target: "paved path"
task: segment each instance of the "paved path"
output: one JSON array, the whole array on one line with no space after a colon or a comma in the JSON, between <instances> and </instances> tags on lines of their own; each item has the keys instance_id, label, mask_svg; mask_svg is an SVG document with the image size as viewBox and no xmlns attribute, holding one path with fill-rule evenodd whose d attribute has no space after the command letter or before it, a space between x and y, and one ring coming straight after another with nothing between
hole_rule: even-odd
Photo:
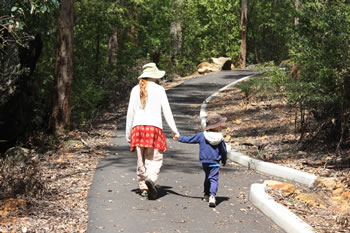
<instances>
[{"instance_id":1,"label":"paved path","mask_svg":"<svg viewBox=\"0 0 350 233\"><path fill-rule=\"evenodd\" d=\"M284 232L267 218L248 201L249 186L253 183L260 183L264 180L270 178L232 163L221 169L217 201L219 202L216 208L209 208L207 204L201 200L202 194L204 174L198 159L198 145L183 144L172 140L169 128L164 121L163 123L166 136L168 140L168 150L164 155L164 162L158 182L159 188L159 198L151 201L144 198L137 194L136 171L136 154L129 151L129 145L125 139L125 122L123 119L118 126L118 131L112 141L105 158L98 164L89 195L89 215L88 232L92 232L161 233L215 233L251 233L255 232L266 233L279 233ZM166 92L179 130L181 135L190 135L199 130L200 122L199 116L200 106L207 97L222 87L240 78L253 74L248 71L226 71L189 80L177 87Z\"/></svg>"}]
</instances>

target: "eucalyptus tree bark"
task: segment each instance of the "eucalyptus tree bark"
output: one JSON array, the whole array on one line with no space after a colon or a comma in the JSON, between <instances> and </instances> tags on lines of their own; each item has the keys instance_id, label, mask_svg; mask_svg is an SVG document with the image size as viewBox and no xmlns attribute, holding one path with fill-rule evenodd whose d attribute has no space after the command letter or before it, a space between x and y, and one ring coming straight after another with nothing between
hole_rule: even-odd
<instances>
[{"instance_id":1,"label":"eucalyptus tree bark","mask_svg":"<svg viewBox=\"0 0 350 233\"><path fill-rule=\"evenodd\" d=\"M300 3L299 0L295 0L294 4L295 6L295 10L298 11L300 7ZM294 22L295 25L298 25L299 23L299 18L297 17L295 17Z\"/></svg>"},{"instance_id":2,"label":"eucalyptus tree bark","mask_svg":"<svg viewBox=\"0 0 350 233\"><path fill-rule=\"evenodd\" d=\"M117 53L118 43L118 37L117 30L114 30L111 35L109 39L108 48L108 60L109 64L113 67L116 62Z\"/></svg>"},{"instance_id":3,"label":"eucalyptus tree bark","mask_svg":"<svg viewBox=\"0 0 350 233\"><path fill-rule=\"evenodd\" d=\"M247 41L246 43L247 27L247 12L248 0L241 0L241 38L240 57L240 62L241 68L245 68L246 66L246 49Z\"/></svg>"},{"instance_id":4,"label":"eucalyptus tree bark","mask_svg":"<svg viewBox=\"0 0 350 233\"><path fill-rule=\"evenodd\" d=\"M350 117L350 94L349 90L350 82L350 76L344 74L344 76L340 79L339 83L341 83L340 87L341 93L340 111L340 115L339 117L341 126L340 129L340 138L337 144L336 151L337 154L341 154L342 155L342 159L350 159L350 156L345 154L341 152L341 147L345 140L346 136L346 131L349 129L350 125L349 121Z\"/></svg>"},{"instance_id":5,"label":"eucalyptus tree bark","mask_svg":"<svg viewBox=\"0 0 350 233\"><path fill-rule=\"evenodd\" d=\"M73 71L73 33L74 19L73 21L74 9L73 0L61 0L58 19L57 32L57 37L56 66L55 78L56 82L55 94L53 102L53 107L50 124L56 135L62 134L64 130L70 124L71 114L72 85Z\"/></svg>"},{"instance_id":6,"label":"eucalyptus tree bark","mask_svg":"<svg viewBox=\"0 0 350 233\"><path fill-rule=\"evenodd\" d=\"M182 31L183 19L180 14L176 14L177 16L174 21L174 22L171 23L170 33L174 42L173 47L173 56L176 57L179 53L182 47ZM183 4L183 0L176 0L174 4L176 4L177 9L184 5Z\"/></svg>"}]
</instances>

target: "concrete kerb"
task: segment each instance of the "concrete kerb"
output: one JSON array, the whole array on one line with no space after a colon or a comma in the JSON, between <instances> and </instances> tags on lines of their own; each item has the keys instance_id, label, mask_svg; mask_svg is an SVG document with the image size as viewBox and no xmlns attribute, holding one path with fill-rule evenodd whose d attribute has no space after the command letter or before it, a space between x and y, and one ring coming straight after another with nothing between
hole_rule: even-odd
<instances>
[{"instance_id":1,"label":"concrete kerb","mask_svg":"<svg viewBox=\"0 0 350 233\"><path fill-rule=\"evenodd\" d=\"M204 101L201 106L200 113L201 125L203 129L205 128L206 124L206 119L207 115L205 110L208 104L211 100L214 97L218 95L218 94L231 86L235 85L240 82L244 81L256 75L256 74L248 76L247 76L241 79L235 81L231 83L220 89L216 92L210 96L205 100Z\"/></svg>"},{"instance_id":2,"label":"concrete kerb","mask_svg":"<svg viewBox=\"0 0 350 233\"><path fill-rule=\"evenodd\" d=\"M265 191L266 186L262 184L252 184L250 189L249 200L266 215L270 217L273 221L288 233L308 233L314 232L311 226L306 223L286 208L273 200ZM228 153L228 158L232 161L247 167L261 172L267 174L304 184L310 187L313 186L315 179L316 181L317 176L305 172L271 163L266 162L251 158L239 152L232 150L231 145L227 145ZM247 76L241 79L237 80L222 88L207 98L202 104L200 111L201 124L202 128L205 128L207 115L206 110L207 106L211 99L226 89L241 82L249 79L255 76L256 75Z\"/></svg>"},{"instance_id":3,"label":"concrete kerb","mask_svg":"<svg viewBox=\"0 0 350 233\"><path fill-rule=\"evenodd\" d=\"M290 211L285 207L278 203L274 201L272 197L265 192L265 184L252 184L250 188L249 200L267 216L271 218L275 223L288 233L312 233L314 232L313 228L298 217Z\"/></svg>"},{"instance_id":4,"label":"concrete kerb","mask_svg":"<svg viewBox=\"0 0 350 233\"><path fill-rule=\"evenodd\" d=\"M254 169L263 173L271 175L282 178L299 183L312 187L317 177L315 175L294 169L263 161L251 158L239 152L233 150L229 144L228 146L228 158L233 161L249 168Z\"/></svg>"}]
</instances>

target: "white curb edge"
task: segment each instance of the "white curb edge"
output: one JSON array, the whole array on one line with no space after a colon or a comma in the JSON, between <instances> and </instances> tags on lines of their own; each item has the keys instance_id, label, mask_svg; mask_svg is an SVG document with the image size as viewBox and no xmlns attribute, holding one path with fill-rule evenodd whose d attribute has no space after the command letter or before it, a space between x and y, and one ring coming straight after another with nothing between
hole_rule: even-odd
<instances>
[{"instance_id":1,"label":"white curb edge","mask_svg":"<svg viewBox=\"0 0 350 233\"><path fill-rule=\"evenodd\" d=\"M317 178L315 175L297 170L292 168L286 167L272 163L259 160L251 158L239 152L233 150L229 144L228 147L228 158L233 161L249 168L254 169L263 173L283 178L303 184L307 185L308 187L312 187L314 183Z\"/></svg>"},{"instance_id":2,"label":"white curb edge","mask_svg":"<svg viewBox=\"0 0 350 233\"><path fill-rule=\"evenodd\" d=\"M240 82L244 81L258 74L254 74L254 75L247 76L233 82L220 89L216 92L210 96L205 100L204 101L201 106L200 113L201 125L203 129L205 128L206 124L206 120L207 114L205 110L208 104L211 100L212 98L216 96L222 91L223 91L229 87L233 85L235 85Z\"/></svg>"},{"instance_id":3,"label":"white curb edge","mask_svg":"<svg viewBox=\"0 0 350 233\"><path fill-rule=\"evenodd\" d=\"M272 219L275 223L288 233L309 233L314 232L312 227L306 223L286 208L274 201L272 197L265 193L265 185L261 184L252 184L250 189L249 200L266 215ZM265 173L297 182L307 185L310 187L313 186L314 182L317 178L317 176L294 169L254 159L247 156L242 153L238 152L232 150L231 145L227 145L228 158L233 161L240 164L259 171ZM205 129L207 112L205 111L208 104L214 96L216 96L222 91L233 85L246 80L256 75L254 74L235 81L224 87L210 96L202 103L200 111L201 125Z\"/></svg>"},{"instance_id":4,"label":"white curb edge","mask_svg":"<svg viewBox=\"0 0 350 233\"><path fill-rule=\"evenodd\" d=\"M271 218L275 223L288 233L313 233L315 232L311 226L307 224L301 219L285 207L279 203L275 202L271 196L265 193L265 184L252 184L250 188L249 200L267 216Z\"/></svg>"}]
</instances>

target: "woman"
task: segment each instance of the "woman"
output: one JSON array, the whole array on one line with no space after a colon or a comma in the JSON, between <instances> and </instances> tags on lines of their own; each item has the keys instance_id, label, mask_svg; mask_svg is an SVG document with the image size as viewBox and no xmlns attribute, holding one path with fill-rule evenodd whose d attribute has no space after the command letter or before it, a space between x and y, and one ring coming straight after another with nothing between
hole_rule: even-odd
<instances>
[{"instance_id":1,"label":"woman","mask_svg":"<svg viewBox=\"0 0 350 233\"><path fill-rule=\"evenodd\" d=\"M156 83L165 75L165 71L159 71L155 63L149 63L143 66L143 72L139 77L139 84L134 87L131 92L128 108L126 124L126 137L131 146L131 151L136 150L137 158L137 175L138 185L142 196L154 199L157 197L157 190L155 186L163 161L163 152L167 150L166 140L162 128L162 112L167 123L175 136L179 135L166 94L164 88Z\"/></svg>"}]
</instances>

